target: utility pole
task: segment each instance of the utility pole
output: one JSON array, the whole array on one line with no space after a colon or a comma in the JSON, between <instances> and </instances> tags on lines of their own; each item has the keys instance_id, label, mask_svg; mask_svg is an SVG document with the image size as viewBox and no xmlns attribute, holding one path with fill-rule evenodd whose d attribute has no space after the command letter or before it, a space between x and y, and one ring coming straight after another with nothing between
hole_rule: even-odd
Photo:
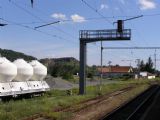
<instances>
[{"instance_id":1,"label":"utility pole","mask_svg":"<svg viewBox=\"0 0 160 120\"><path fill-rule=\"evenodd\" d=\"M157 60L156 56L157 58L156 50L155 48L154 60L155 61L154 65L155 63L155 71L156 69L156 64Z\"/></svg>"},{"instance_id":2,"label":"utility pole","mask_svg":"<svg viewBox=\"0 0 160 120\"><path fill-rule=\"evenodd\" d=\"M100 87L99 88L101 92L102 83L103 75L103 51L102 40L101 43L101 69L100 82Z\"/></svg>"},{"instance_id":3,"label":"utility pole","mask_svg":"<svg viewBox=\"0 0 160 120\"><path fill-rule=\"evenodd\" d=\"M111 69L111 63L113 62L109 61L108 60L109 70L109 77L111 77L111 73L110 75Z\"/></svg>"},{"instance_id":4,"label":"utility pole","mask_svg":"<svg viewBox=\"0 0 160 120\"><path fill-rule=\"evenodd\" d=\"M137 67L138 71L137 70L138 74L138 80L140 76L140 59L136 59L137 63Z\"/></svg>"}]
</instances>

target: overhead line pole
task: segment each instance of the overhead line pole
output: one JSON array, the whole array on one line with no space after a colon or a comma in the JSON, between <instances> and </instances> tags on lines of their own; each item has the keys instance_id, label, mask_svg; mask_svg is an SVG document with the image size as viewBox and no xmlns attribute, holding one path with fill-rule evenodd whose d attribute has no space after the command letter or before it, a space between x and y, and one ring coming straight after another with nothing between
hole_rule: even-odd
<instances>
[{"instance_id":1,"label":"overhead line pole","mask_svg":"<svg viewBox=\"0 0 160 120\"><path fill-rule=\"evenodd\" d=\"M157 65L156 67L157 61L157 55L156 50L159 49L160 49L160 47L103 47L103 49L113 49L111 50L115 49L119 49L117 50L121 49L125 50L126 49L140 49L138 50L143 49L155 49L154 58L154 66L156 71Z\"/></svg>"},{"instance_id":2,"label":"overhead line pole","mask_svg":"<svg viewBox=\"0 0 160 120\"><path fill-rule=\"evenodd\" d=\"M130 40L131 38L131 29L124 29L124 21L128 21L126 20L119 20L115 23L117 23L117 29L112 29L104 30L106 29L100 30L80 30L79 34L80 46L80 63L79 80L79 94L83 95L84 94L86 93L85 89L86 83L85 69L86 63L86 44L89 43L94 42L101 41L101 80L102 78L102 52L104 48L102 45L102 41L114 41L119 40L117 41L126 40ZM87 6L93 8L91 9L95 9L91 6L83 0L82 0ZM137 19L135 18L143 17L141 16L137 16L139 17L134 17L127 20ZM101 15L102 17L104 16L102 15ZM101 82L100 83L101 85Z\"/></svg>"},{"instance_id":3,"label":"overhead line pole","mask_svg":"<svg viewBox=\"0 0 160 120\"><path fill-rule=\"evenodd\" d=\"M96 42L100 41L98 42L107 41L113 41L130 40L131 38L131 29L123 29L122 32L118 32L117 29L105 29L107 30L103 29L105 30L80 30L79 34L80 46L80 63L79 80L79 94L83 95L84 94L86 93L86 72L85 74L86 68L85 69L86 65L86 56L87 52L86 54L87 44L89 43ZM101 50L103 50L103 46L102 45ZM101 63L102 66L102 61ZM102 60L102 58L100 59Z\"/></svg>"},{"instance_id":4,"label":"overhead line pole","mask_svg":"<svg viewBox=\"0 0 160 120\"><path fill-rule=\"evenodd\" d=\"M155 48L155 55L154 53L155 61L155 71L156 69L156 65L157 60L156 56L157 58L156 50Z\"/></svg>"},{"instance_id":5,"label":"overhead line pole","mask_svg":"<svg viewBox=\"0 0 160 120\"><path fill-rule=\"evenodd\" d=\"M160 49L160 47L103 47L103 49Z\"/></svg>"},{"instance_id":6,"label":"overhead line pole","mask_svg":"<svg viewBox=\"0 0 160 120\"><path fill-rule=\"evenodd\" d=\"M99 90L101 91L102 84L103 74L103 51L102 40L101 43L101 70L100 83Z\"/></svg>"}]
</instances>

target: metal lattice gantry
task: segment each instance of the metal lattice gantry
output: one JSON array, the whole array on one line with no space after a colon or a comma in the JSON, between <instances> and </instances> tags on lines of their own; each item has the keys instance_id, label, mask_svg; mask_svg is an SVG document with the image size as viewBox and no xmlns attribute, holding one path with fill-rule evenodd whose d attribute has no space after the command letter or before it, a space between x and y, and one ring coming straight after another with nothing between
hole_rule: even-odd
<instances>
[{"instance_id":1,"label":"metal lattice gantry","mask_svg":"<svg viewBox=\"0 0 160 120\"><path fill-rule=\"evenodd\" d=\"M131 29L123 29L123 31L122 32L118 32L117 29L110 29L108 30L80 30L79 37L80 35L80 40L81 40L87 43L92 42L102 41L106 41L107 39L107 41L120 40L130 40L131 36Z\"/></svg>"},{"instance_id":2,"label":"metal lattice gantry","mask_svg":"<svg viewBox=\"0 0 160 120\"><path fill-rule=\"evenodd\" d=\"M87 43L102 41L113 41L130 40L131 38L131 29L124 29L120 32L116 29L108 29L110 30L106 29L108 30L80 30L79 32L80 48L80 63L79 80L79 94L85 94L86 92L86 60L87 50L86 52L87 48Z\"/></svg>"}]
</instances>

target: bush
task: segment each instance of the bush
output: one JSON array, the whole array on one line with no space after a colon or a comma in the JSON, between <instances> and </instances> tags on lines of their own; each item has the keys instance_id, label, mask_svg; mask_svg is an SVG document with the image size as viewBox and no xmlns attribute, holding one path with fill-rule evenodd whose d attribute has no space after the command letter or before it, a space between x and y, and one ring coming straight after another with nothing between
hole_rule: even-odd
<instances>
[{"instance_id":1,"label":"bush","mask_svg":"<svg viewBox=\"0 0 160 120\"><path fill-rule=\"evenodd\" d=\"M88 73L87 76L89 78L93 78L93 73Z\"/></svg>"},{"instance_id":2,"label":"bush","mask_svg":"<svg viewBox=\"0 0 160 120\"><path fill-rule=\"evenodd\" d=\"M122 77L123 80L127 80L133 78L133 76L129 74L124 74Z\"/></svg>"},{"instance_id":3,"label":"bush","mask_svg":"<svg viewBox=\"0 0 160 120\"><path fill-rule=\"evenodd\" d=\"M62 78L67 80L72 79L74 79L73 75L70 73L64 73L62 76Z\"/></svg>"}]
</instances>

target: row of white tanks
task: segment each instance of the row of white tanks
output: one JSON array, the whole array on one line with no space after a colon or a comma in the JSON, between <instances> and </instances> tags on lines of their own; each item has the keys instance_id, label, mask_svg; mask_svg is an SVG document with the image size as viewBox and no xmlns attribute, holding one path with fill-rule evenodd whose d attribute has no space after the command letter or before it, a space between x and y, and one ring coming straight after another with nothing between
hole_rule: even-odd
<instances>
[{"instance_id":1,"label":"row of white tanks","mask_svg":"<svg viewBox=\"0 0 160 120\"><path fill-rule=\"evenodd\" d=\"M38 61L36 60L32 60L32 61L28 63L24 60L22 59L18 59L13 62L10 61L4 57L0 57L0 82L10 82L14 80L17 81L21 81L36 80L36 81L39 80L43 80L47 74L47 68L42 64Z\"/></svg>"}]
</instances>

